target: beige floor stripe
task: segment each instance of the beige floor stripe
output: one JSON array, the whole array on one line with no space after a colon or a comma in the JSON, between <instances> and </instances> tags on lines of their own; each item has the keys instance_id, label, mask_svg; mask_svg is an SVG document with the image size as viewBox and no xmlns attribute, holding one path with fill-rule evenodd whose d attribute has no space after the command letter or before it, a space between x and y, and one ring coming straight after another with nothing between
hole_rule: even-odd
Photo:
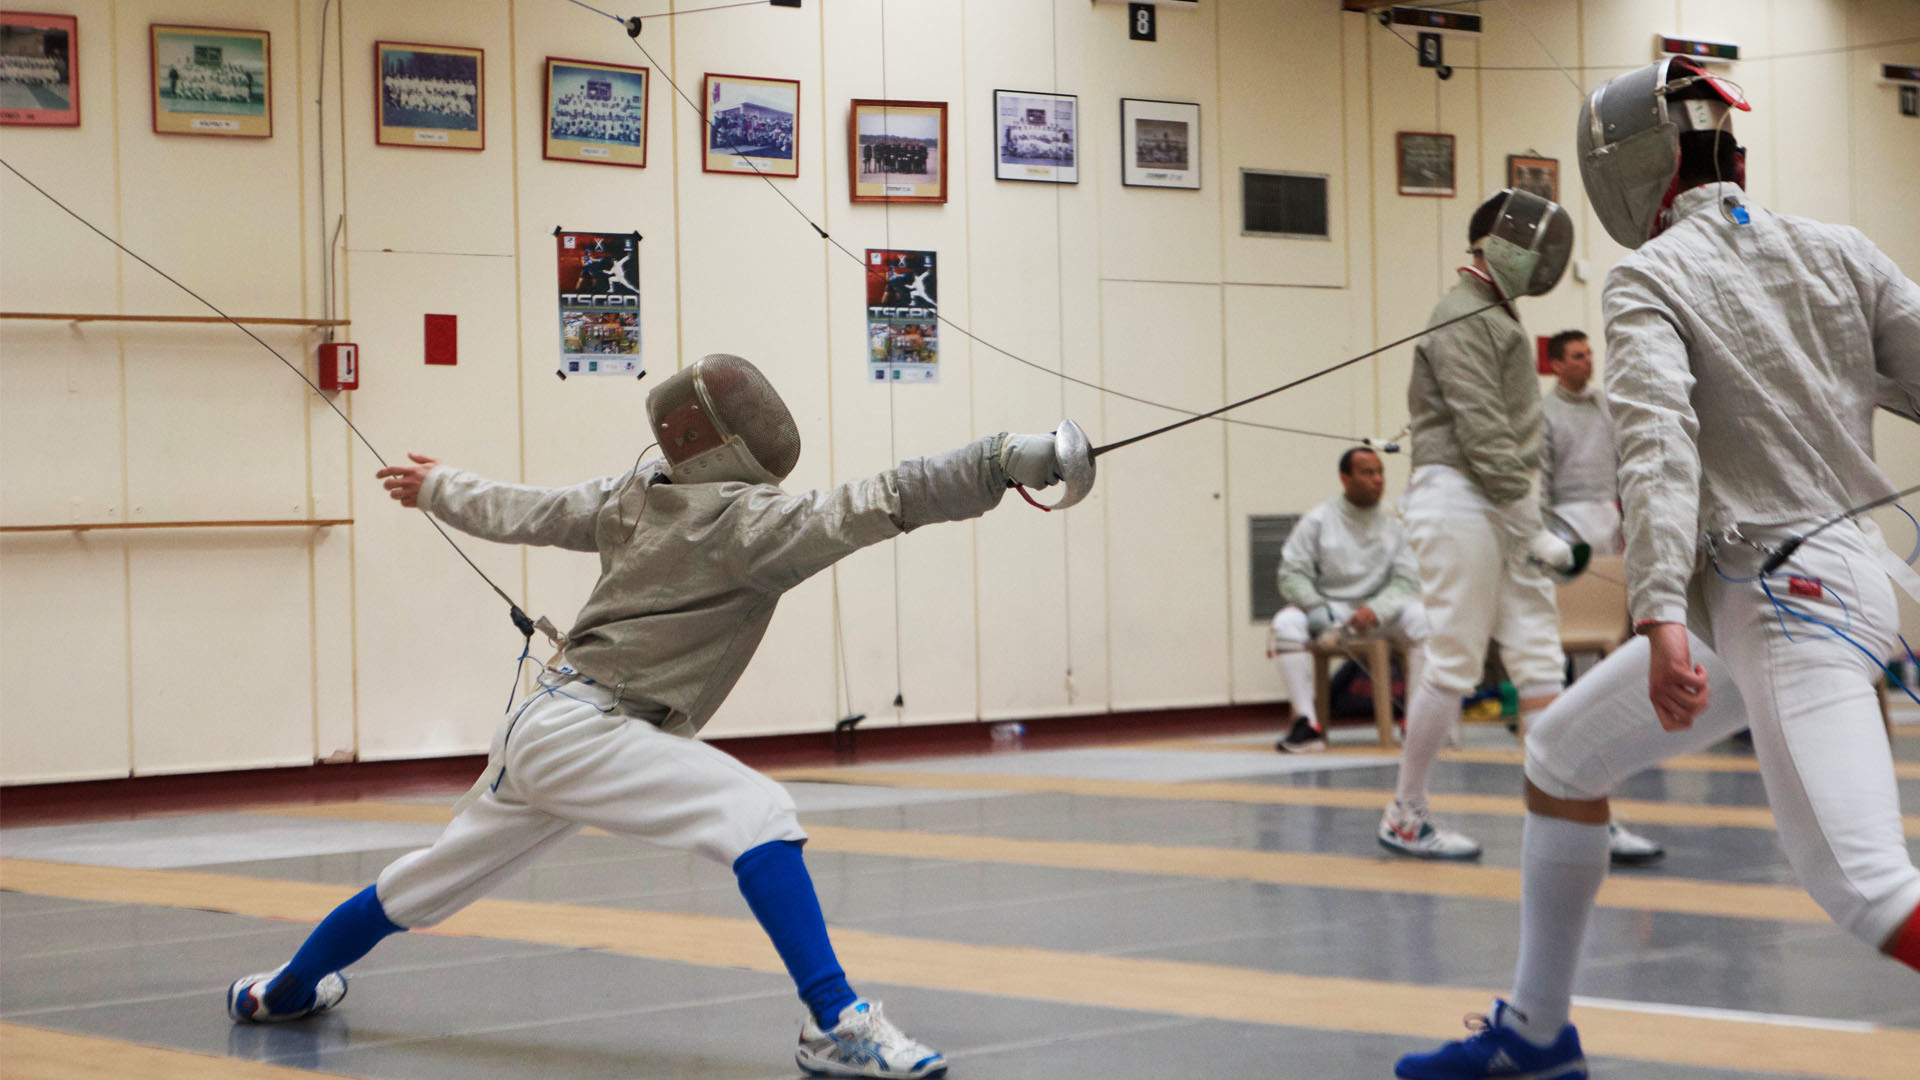
<instances>
[{"instance_id":1,"label":"beige floor stripe","mask_svg":"<svg viewBox=\"0 0 1920 1080\"><path fill-rule=\"evenodd\" d=\"M248 1080L329 1080L339 1075L268 1064L243 1059L217 1057L92 1036L82 1036L0 1022L0 1070L8 1080Z\"/></svg>"},{"instance_id":2,"label":"beige floor stripe","mask_svg":"<svg viewBox=\"0 0 1920 1080\"><path fill-rule=\"evenodd\" d=\"M835 935L839 957L859 981L1242 1022L1436 1039L1456 1036L1462 1010L1485 1006L1493 991L1255 971L1216 965L1071 953L1044 949L960 944L841 929ZM1920 1031L1894 1027L1859 1033L1583 1007L1575 1010L1585 1046L1593 1054L1792 1076L1871 1080L1912 1077L1912 1063L1920 1058ZM780 973L780 962L763 935L746 919L491 900L482 900L429 933L524 941L702 965ZM73 899L175 906L312 923L346 895L341 887L175 871L130 870L0 859L0 888Z\"/></svg>"},{"instance_id":3,"label":"beige floor stripe","mask_svg":"<svg viewBox=\"0 0 1920 1080\"><path fill-rule=\"evenodd\" d=\"M1655 772L1685 771L1758 774L1758 761L1748 756L1697 754L1675 756L1654 767ZM1128 749L1223 753L1264 753L1271 749L1270 742L1229 741L1201 738L1163 740L1127 745ZM1443 762L1524 765L1524 751L1517 747L1446 749L1439 757ZM1329 753L1345 756L1365 756L1398 759L1400 749L1365 745L1349 746L1337 743L1329 748ZM1895 778L1905 780L1920 779L1920 761L1895 761Z\"/></svg>"},{"instance_id":4,"label":"beige floor stripe","mask_svg":"<svg viewBox=\"0 0 1920 1080\"><path fill-rule=\"evenodd\" d=\"M1337 889L1518 901L1521 876L1516 869L1328 854L1256 851L1172 845L1027 840L962 834L809 826L810 851L1001 863L1062 869L1097 870ZM1607 880L1599 899L1600 906L1622 909L1807 923L1827 923L1827 915L1798 887L1679 878L1614 875ZM367 801L359 802L259 808L248 811L293 817L440 824L449 820L449 809L435 805Z\"/></svg>"},{"instance_id":5,"label":"beige floor stripe","mask_svg":"<svg viewBox=\"0 0 1920 1080\"><path fill-rule=\"evenodd\" d=\"M1068 794L1103 797L1382 810L1392 798L1391 789L1322 788L1223 781L1199 782L1131 781L1035 776L866 769L794 768L769 771L778 780L910 788ZM1613 799L1611 805L1624 819L1636 825L1773 829L1774 823L1768 808L1682 804L1645 800ZM1431 808L1442 813L1524 817L1524 808L1517 788L1513 795L1433 793L1430 797ZM1903 815L1904 834L1920 837L1920 815Z\"/></svg>"}]
</instances>

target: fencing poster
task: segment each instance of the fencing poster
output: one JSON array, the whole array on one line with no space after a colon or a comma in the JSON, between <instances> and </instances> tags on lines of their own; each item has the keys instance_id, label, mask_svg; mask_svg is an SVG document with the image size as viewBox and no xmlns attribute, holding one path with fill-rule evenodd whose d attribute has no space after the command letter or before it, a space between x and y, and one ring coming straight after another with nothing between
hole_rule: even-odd
<instances>
[{"instance_id":1,"label":"fencing poster","mask_svg":"<svg viewBox=\"0 0 1920 1080\"><path fill-rule=\"evenodd\" d=\"M637 233L602 233L556 230L561 341L559 375L619 375L638 376L642 374L638 244L641 238Z\"/></svg>"},{"instance_id":2,"label":"fencing poster","mask_svg":"<svg viewBox=\"0 0 1920 1080\"><path fill-rule=\"evenodd\" d=\"M876 382L935 382L939 381L936 253L929 251L867 249L866 295L869 342L869 380Z\"/></svg>"}]
</instances>

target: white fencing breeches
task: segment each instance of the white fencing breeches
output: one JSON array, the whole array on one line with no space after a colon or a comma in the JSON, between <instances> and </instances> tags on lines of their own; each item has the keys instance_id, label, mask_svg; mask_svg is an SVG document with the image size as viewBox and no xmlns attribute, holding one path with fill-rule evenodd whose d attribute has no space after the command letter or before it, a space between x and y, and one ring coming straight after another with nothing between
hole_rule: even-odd
<instances>
[{"instance_id":1,"label":"white fencing breeches","mask_svg":"<svg viewBox=\"0 0 1920 1080\"><path fill-rule=\"evenodd\" d=\"M1613 501L1577 501L1553 504L1552 510L1565 520L1587 541L1595 555L1613 555L1621 553L1624 549L1621 527L1622 519L1619 507Z\"/></svg>"},{"instance_id":2,"label":"white fencing breeches","mask_svg":"<svg viewBox=\"0 0 1920 1080\"><path fill-rule=\"evenodd\" d=\"M1526 562L1497 524L1493 505L1466 475L1448 466L1428 465L1415 470L1402 506L1410 543L1419 563L1423 602L1430 629L1424 679L1448 694L1465 696L1481 681L1488 639L1499 642L1503 663L1516 686L1562 683L1565 659L1559 645L1559 626L1553 586L1543 572Z\"/></svg>"},{"instance_id":3,"label":"white fencing breeches","mask_svg":"<svg viewBox=\"0 0 1920 1080\"><path fill-rule=\"evenodd\" d=\"M609 711L613 700L606 690L582 680L562 681L547 675L536 693L508 719L500 780L456 818L432 846L401 857L380 873L376 893L390 920L413 929L438 923L528 866L543 850L586 825L675 849L694 852L729 865L748 849L773 840L806 840L786 789L708 744L662 732L652 724Z\"/></svg>"},{"instance_id":4,"label":"white fencing breeches","mask_svg":"<svg viewBox=\"0 0 1920 1080\"><path fill-rule=\"evenodd\" d=\"M1649 646L1637 637L1568 688L1527 733L1527 777L1533 784L1557 798L1585 800L1607 797L1623 779L1676 754L1694 752L1748 726L1781 841L1799 880L1839 925L1877 948L1920 906L1920 875L1906 849L1896 778L1873 684L1880 670L1857 649L1822 628L1777 614L1757 583L1730 583L1707 569L1704 596L1718 652L1690 637L1694 660L1708 669L1710 704L1687 731L1664 732L1648 699ZM1796 611L1835 623L1879 657L1894 649L1898 614L1889 582L1865 536L1844 524L1805 544L1786 567L1786 573L1821 580L1821 597L1791 596L1785 574L1770 581L1776 597Z\"/></svg>"}]
</instances>

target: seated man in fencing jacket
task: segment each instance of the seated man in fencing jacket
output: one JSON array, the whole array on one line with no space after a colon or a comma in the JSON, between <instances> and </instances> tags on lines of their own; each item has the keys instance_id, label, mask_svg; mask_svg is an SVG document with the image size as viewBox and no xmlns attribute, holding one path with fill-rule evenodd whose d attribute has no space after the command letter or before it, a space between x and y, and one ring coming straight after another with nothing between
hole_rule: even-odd
<instances>
[{"instance_id":1,"label":"seated man in fencing jacket","mask_svg":"<svg viewBox=\"0 0 1920 1080\"><path fill-rule=\"evenodd\" d=\"M1042 488L1059 478L1053 437L1000 434L828 489L794 494L777 486L794 468L801 448L796 424L776 392L753 364L716 354L662 381L646 404L663 457L643 461L626 474L554 489L493 482L422 456L378 472L393 498L481 539L597 553L602 571L560 653L530 697L499 725L487 769L435 844L396 859L369 887L333 910L286 966L237 980L228 991L228 1014L239 1023L295 1020L331 1009L346 995L343 970L391 933L438 924L495 889L584 825L703 856L730 866L751 911L770 938L808 1007L796 1051L796 1063L809 1074L929 1080L946 1072L946 1058L905 1035L851 989L834 953L800 848L806 837L785 788L694 736L713 715L752 659L782 594L847 555L927 524L976 518L997 505L1010 483Z\"/></svg>"},{"instance_id":2,"label":"seated man in fencing jacket","mask_svg":"<svg viewBox=\"0 0 1920 1080\"><path fill-rule=\"evenodd\" d=\"M1278 573L1280 592L1289 605L1276 613L1271 623L1268 654L1276 660L1296 718L1290 733L1276 744L1279 751L1293 753L1320 751L1325 747L1322 718L1318 717L1306 648L1309 639L1384 632L1407 649L1407 686L1416 685L1423 660L1428 621L1418 599L1418 569L1399 519L1379 506L1386 482L1381 458L1363 446L1347 450L1338 461L1343 494L1318 505L1301 519L1287 539ZM1375 693L1391 693L1390 672L1371 672Z\"/></svg>"}]
</instances>

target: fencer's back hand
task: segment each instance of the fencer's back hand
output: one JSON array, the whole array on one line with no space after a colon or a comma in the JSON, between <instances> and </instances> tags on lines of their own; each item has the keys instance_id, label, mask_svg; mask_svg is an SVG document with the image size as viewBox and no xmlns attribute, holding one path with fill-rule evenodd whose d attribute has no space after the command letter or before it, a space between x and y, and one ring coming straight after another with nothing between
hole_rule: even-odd
<instances>
[{"instance_id":1,"label":"fencer's back hand","mask_svg":"<svg viewBox=\"0 0 1920 1080\"><path fill-rule=\"evenodd\" d=\"M1003 441L1000 452L1000 464L1010 480L1026 488L1039 489L1049 486L1059 480L1055 441L1052 435L1009 434Z\"/></svg>"},{"instance_id":2,"label":"fencer's back hand","mask_svg":"<svg viewBox=\"0 0 1920 1080\"><path fill-rule=\"evenodd\" d=\"M1671 732L1689 729L1695 718L1707 707L1709 699L1709 682L1704 667L1692 661L1686 627L1679 623L1657 623L1645 630L1651 647L1649 678L1649 697L1663 729Z\"/></svg>"},{"instance_id":3,"label":"fencer's back hand","mask_svg":"<svg viewBox=\"0 0 1920 1080\"><path fill-rule=\"evenodd\" d=\"M383 480L385 489L391 497L407 508L417 508L420 491L427 473L439 464L438 460L425 455L409 452L408 456L412 463L408 465L389 466L378 471L375 477Z\"/></svg>"}]
</instances>

